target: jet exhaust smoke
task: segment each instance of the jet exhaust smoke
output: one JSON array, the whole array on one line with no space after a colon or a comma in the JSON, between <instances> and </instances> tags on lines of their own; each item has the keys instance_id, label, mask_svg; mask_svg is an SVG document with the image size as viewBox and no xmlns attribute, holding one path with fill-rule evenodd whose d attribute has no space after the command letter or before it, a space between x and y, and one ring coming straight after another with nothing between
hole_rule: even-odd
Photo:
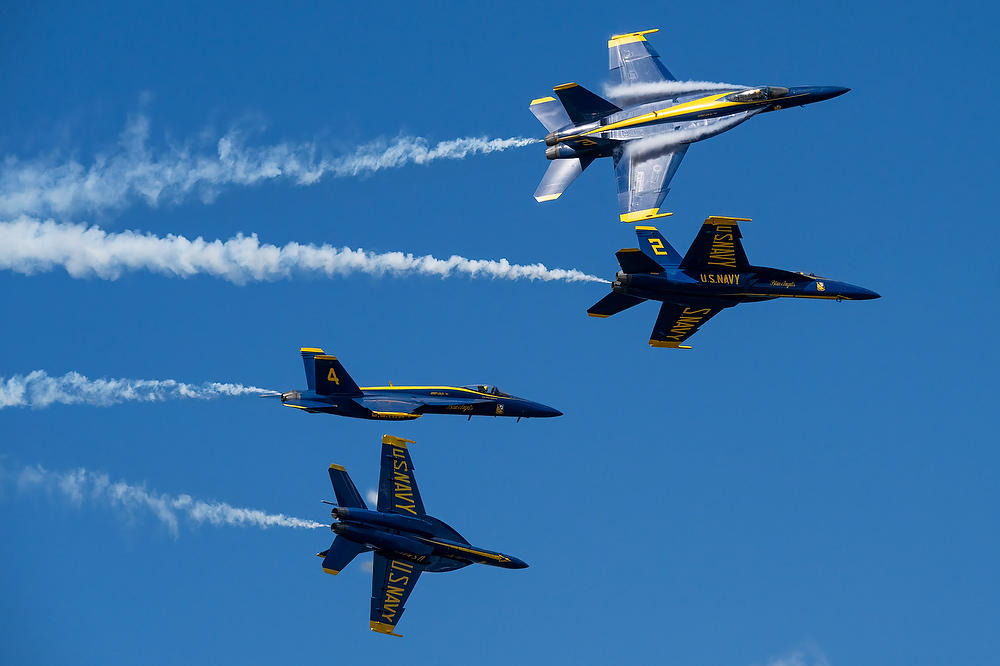
<instances>
[{"instance_id":1,"label":"jet exhaust smoke","mask_svg":"<svg viewBox=\"0 0 1000 666\"><path fill-rule=\"evenodd\" d=\"M0 269L28 275L62 267L74 278L96 277L113 280L128 272L144 270L173 277L208 275L239 284L260 281L269 281L313 273L327 277L342 276L358 273L373 275L414 273L444 278L457 274L473 277L578 282L608 282L574 269L550 269L540 263L526 265L512 264L505 259L495 260L470 259L455 255L445 259L400 252L376 253L359 249L292 242L282 246L261 243L256 234L209 241L170 234L162 237L133 231L110 233L96 226L37 220L23 216L11 222L0 222Z\"/></svg>"},{"instance_id":2,"label":"jet exhaust smoke","mask_svg":"<svg viewBox=\"0 0 1000 666\"><path fill-rule=\"evenodd\" d=\"M45 408L55 404L83 404L95 406L109 406L126 402L159 402L177 399L211 399L227 396L238 396L259 393L267 389L230 383L210 382L199 384L189 384L173 380L125 379L91 379L73 371L59 377L49 376L45 371L36 370L24 375L14 375L8 378L0 377L0 408L15 407Z\"/></svg>"},{"instance_id":3,"label":"jet exhaust smoke","mask_svg":"<svg viewBox=\"0 0 1000 666\"><path fill-rule=\"evenodd\" d=\"M142 512L152 513L176 538L182 518L195 525L256 527L264 529L271 527L326 528L326 524L280 514L272 514L256 509L237 507L221 502L208 502L196 499L186 494L172 496L148 490L144 485L134 485L121 480L112 482L106 474L92 472L82 468L64 472L49 471L39 465L25 467L16 473L8 473L0 467L0 479L12 478L19 492L41 491L79 506L86 502L126 511L130 516Z\"/></svg>"},{"instance_id":4,"label":"jet exhaust smoke","mask_svg":"<svg viewBox=\"0 0 1000 666\"><path fill-rule=\"evenodd\" d=\"M250 186L282 178L304 187L324 179L368 175L386 169L497 152L536 143L537 139L517 137L506 138L466 137L432 143L424 137L404 135L371 141L342 154L335 154L315 141L257 146L246 146L243 135L235 129L214 141L214 151L186 144L156 151L149 145L149 120L142 116L130 118L115 149L97 155L88 166L75 160L61 161L55 156L24 161L9 155L0 164L0 216L32 215L60 215L77 212L121 208L138 199L150 205L178 201L194 193L209 203L224 185Z\"/></svg>"}]
</instances>

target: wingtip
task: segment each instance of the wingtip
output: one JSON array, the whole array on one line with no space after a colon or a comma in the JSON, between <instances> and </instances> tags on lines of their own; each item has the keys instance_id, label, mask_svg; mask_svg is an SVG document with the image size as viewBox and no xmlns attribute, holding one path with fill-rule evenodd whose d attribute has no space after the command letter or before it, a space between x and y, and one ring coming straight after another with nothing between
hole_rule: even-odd
<instances>
[{"instance_id":1,"label":"wingtip","mask_svg":"<svg viewBox=\"0 0 1000 666\"><path fill-rule=\"evenodd\" d=\"M542 202L551 201L559 198L562 193L561 193L540 196L536 195L534 197L537 202Z\"/></svg>"}]
</instances>

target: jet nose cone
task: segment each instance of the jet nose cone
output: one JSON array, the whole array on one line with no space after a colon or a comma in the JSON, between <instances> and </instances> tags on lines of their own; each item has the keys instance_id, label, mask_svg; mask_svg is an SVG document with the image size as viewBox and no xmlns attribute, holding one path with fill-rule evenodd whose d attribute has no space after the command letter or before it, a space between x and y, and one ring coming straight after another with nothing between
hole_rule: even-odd
<instances>
[{"instance_id":1,"label":"jet nose cone","mask_svg":"<svg viewBox=\"0 0 1000 666\"><path fill-rule=\"evenodd\" d=\"M564 415L562 412L554 408L544 405L537 405L538 416L543 417L556 417Z\"/></svg>"},{"instance_id":2,"label":"jet nose cone","mask_svg":"<svg viewBox=\"0 0 1000 666\"><path fill-rule=\"evenodd\" d=\"M834 86L819 86L814 88L813 88L811 96L812 97L811 101L815 102L827 100L844 94L850 91L850 88Z\"/></svg>"},{"instance_id":3,"label":"jet nose cone","mask_svg":"<svg viewBox=\"0 0 1000 666\"><path fill-rule=\"evenodd\" d=\"M857 293L853 297L857 299L862 300L876 299L882 297L878 293L868 289L860 287L857 287Z\"/></svg>"},{"instance_id":4,"label":"jet nose cone","mask_svg":"<svg viewBox=\"0 0 1000 666\"><path fill-rule=\"evenodd\" d=\"M508 568L519 569L528 568L529 565L519 558L508 555L509 563L507 564Z\"/></svg>"}]
</instances>

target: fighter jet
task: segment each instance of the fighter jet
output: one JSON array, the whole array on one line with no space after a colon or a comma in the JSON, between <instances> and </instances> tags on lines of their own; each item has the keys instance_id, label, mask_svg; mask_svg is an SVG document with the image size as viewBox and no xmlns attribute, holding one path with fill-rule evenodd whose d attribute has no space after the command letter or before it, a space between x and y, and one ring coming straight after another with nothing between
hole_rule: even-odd
<instances>
[{"instance_id":1,"label":"fighter jet","mask_svg":"<svg viewBox=\"0 0 1000 666\"><path fill-rule=\"evenodd\" d=\"M621 249L615 254L621 267L612 285L612 292L589 309L588 316L605 318L648 300L663 301L649 341L650 346L687 349L692 348L682 344L710 319L724 309L741 303L763 301L781 297L845 300L863 300L879 298L879 294L864 288L808 274L750 265L743 247L738 223L748 218L712 217L707 218L683 259L654 226L639 226L635 228L640 247Z\"/></svg>"},{"instance_id":2,"label":"fighter jet","mask_svg":"<svg viewBox=\"0 0 1000 666\"><path fill-rule=\"evenodd\" d=\"M328 355L320 348L301 348L308 389L260 394L261 397L280 398L284 406L297 408L310 413L323 413L375 420L410 420L419 418L425 414L447 414L497 416L524 418L562 416L561 412L551 407L502 392L495 386L481 384L461 386L393 386L359 387L336 357Z\"/></svg>"},{"instance_id":3,"label":"fighter jet","mask_svg":"<svg viewBox=\"0 0 1000 666\"><path fill-rule=\"evenodd\" d=\"M533 100L529 108L547 130L545 156L552 161L534 195L538 202L554 200L598 157L613 157L621 222L637 222L670 215L659 211L673 177L690 144L720 134L761 113L813 103L844 94L849 88L822 86L764 86L756 87L676 81L645 37L657 29L612 36L608 44L615 104L571 82L553 88L558 101L550 96Z\"/></svg>"},{"instance_id":4,"label":"fighter jet","mask_svg":"<svg viewBox=\"0 0 1000 666\"><path fill-rule=\"evenodd\" d=\"M407 446L413 441L385 435L382 441L381 466L376 510L369 509L343 466L330 464L329 473L337 501L331 513L334 520L330 529L337 534L329 550L316 554L323 559L323 572L337 575L360 553L374 550L370 627L375 632L397 636L394 630L404 611L404 606L421 573L451 571L473 564L484 564L511 569L527 568L527 564L516 557L472 546L455 530L437 518L427 515L413 473L413 466Z\"/></svg>"}]
</instances>

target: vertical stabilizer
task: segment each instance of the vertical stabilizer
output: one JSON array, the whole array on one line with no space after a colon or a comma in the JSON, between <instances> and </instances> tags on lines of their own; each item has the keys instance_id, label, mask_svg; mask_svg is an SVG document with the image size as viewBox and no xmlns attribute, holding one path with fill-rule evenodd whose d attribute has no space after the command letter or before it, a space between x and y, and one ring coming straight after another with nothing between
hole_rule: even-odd
<instances>
[{"instance_id":1,"label":"vertical stabilizer","mask_svg":"<svg viewBox=\"0 0 1000 666\"><path fill-rule=\"evenodd\" d=\"M649 226L636 226L635 230L637 235L639 247L642 252L662 266L672 268L677 267L682 260L681 255L672 247L655 227Z\"/></svg>"}]
</instances>

